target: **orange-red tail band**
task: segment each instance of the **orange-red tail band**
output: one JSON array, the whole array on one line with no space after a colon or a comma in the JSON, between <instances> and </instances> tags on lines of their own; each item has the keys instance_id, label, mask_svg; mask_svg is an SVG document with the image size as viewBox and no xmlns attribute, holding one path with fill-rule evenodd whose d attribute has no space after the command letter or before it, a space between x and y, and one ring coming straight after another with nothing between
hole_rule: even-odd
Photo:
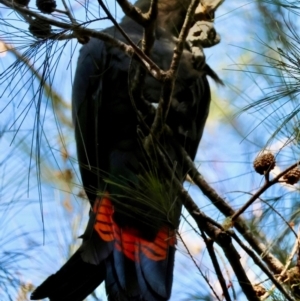
<instances>
[{"instance_id":1,"label":"orange-red tail band","mask_svg":"<svg viewBox=\"0 0 300 301\"><path fill-rule=\"evenodd\" d=\"M94 226L94 228L101 238L103 240L109 242L114 240L114 225L112 217L114 212L114 210L113 206L111 202L108 197L104 197L101 199L97 199L94 205L93 210L95 214L96 212L96 220Z\"/></svg>"},{"instance_id":2,"label":"orange-red tail band","mask_svg":"<svg viewBox=\"0 0 300 301\"><path fill-rule=\"evenodd\" d=\"M139 230L133 228L131 227L121 228L113 221L114 208L108 196L106 196L101 199L97 199L92 210L96 213L96 221L94 227L95 231L99 234L100 238L104 241L110 242L114 240L116 249L124 254L128 258L133 261L139 261L139 253L142 252L148 259L155 261L165 260L168 255L168 251L169 247L173 247L176 243L175 231L170 229L166 226L162 227L158 232L154 240L153 241L149 241L141 237Z\"/></svg>"}]
</instances>

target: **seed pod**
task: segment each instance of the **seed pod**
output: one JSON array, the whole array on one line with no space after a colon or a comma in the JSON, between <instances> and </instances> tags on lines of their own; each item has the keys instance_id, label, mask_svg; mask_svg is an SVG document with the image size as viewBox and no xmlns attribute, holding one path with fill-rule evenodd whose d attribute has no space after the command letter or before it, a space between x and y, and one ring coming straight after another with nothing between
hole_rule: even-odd
<instances>
[{"instance_id":1,"label":"seed pod","mask_svg":"<svg viewBox=\"0 0 300 301\"><path fill-rule=\"evenodd\" d=\"M13 0L13 3L16 3L21 6L28 6L28 5L30 1L31 0Z\"/></svg>"},{"instance_id":2,"label":"seed pod","mask_svg":"<svg viewBox=\"0 0 300 301\"><path fill-rule=\"evenodd\" d=\"M44 38L46 38L51 35L51 25L44 21L40 19L34 19L33 21L32 19L30 26L29 25L29 30L35 37L43 39Z\"/></svg>"},{"instance_id":3,"label":"seed pod","mask_svg":"<svg viewBox=\"0 0 300 301\"><path fill-rule=\"evenodd\" d=\"M289 171L283 176L283 180L288 184L292 185L297 183L300 179L300 170L297 168L295 168Z\"/></svg>"},{"instance_id":4,"label":"seed pod","mask_svg":"<svg viewBox=\"0 0 300 301\"><path fill-rule=\"evenodd\" d=\"M256 172L262 175L271 170L275 167L275 163L276 163L274 155L271 153L266 153L257 157L254 162L253 165Z\"/></svg>"},{"instance_id":5,"label":"seed pod","mask_svg":"<svg viewBox=\"0 0 300 301\"><path fill-rule=\"evenodd\" d=\"M36 0L36 5L39 10L43 13L48 14L50 14L55 11L56 7L56 1L54 0Z\"/></svg>"},{"instance_id":6,"label":"seed pod","mask_svg":"<svg viewBox=\"0 0 300 301\"><path fill-rule=\"evenodd\" d=\"M254 285L253 287L257 297L261 297L262 296L267 292L265 288L263 286L259 285Z\"/></svg>"}]
</instances>

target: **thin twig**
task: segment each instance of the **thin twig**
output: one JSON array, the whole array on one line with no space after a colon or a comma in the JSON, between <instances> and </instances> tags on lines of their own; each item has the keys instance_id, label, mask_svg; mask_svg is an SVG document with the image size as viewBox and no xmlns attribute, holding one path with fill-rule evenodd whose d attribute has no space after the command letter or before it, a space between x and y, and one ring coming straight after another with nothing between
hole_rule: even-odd
<instances>
[{"instance_id":1,"label":"thin twig","mask_svg":"<svg viewBox=\"0 0 300 301\"><path fill-rule=\"evenodd\" d=\"M65 0L62 0L62 2L64 6L66 11L66 15L68 16L70 20L73 25L78 25L75 18L73 16Z\"/></svg>"},{"instance_id":2,"label":"thin twig","mask_svg":"<svg viewBox=\"0 0 300 301\"><path fill-rule=\"evenodd\" d=\"M178 68L179 68L179 64L184 47L186 40L188 34L192 24L197 6L199 5L199 0L192 0L188 8L184 22L184 23L182 27L175 47L173 57L171 62L170 69L168 72L168 77L172 77L176 76Z\"/></svg>"},{"instance_id":3,"label":"thin twig","mask_svg":"<svg viewBox=\"0 0 300 301\"><path fill-rule=\"evenodd\" d=\"M261 260L255 253L254 251L253 251L243 243L240 239L233 231L229 231L230 234L246 253L250 256L253 261L268 277L281 293L290 301L294 301L289 294L284 288L282 285L274 276L264 264Z\"/></svg>"},{"instance_id":4,"label":"thin twig","mask_svg":"<svg viewBox=\"0 0 300 301\"><path fill-rule=\"evenodd\" d=\"M229 288L230 287L232 291L233 299L236 300L237 300L236 294L233 283L231 279L231 276L226 265L226 263L223 256L222 255L218 250L218 249L214 248L216 249L214 249L217 254L218 254L218 256L222 262L223 264L223 268L225 269L228 279L229 283L227 287Z\"/></svg>"},{"instance_id":5,"label":"thin twig","mask_svg":"<svg viewBox=\"0 0 300 301\"><path fill-rule=\"evenodd\" d=\"M228 260L232 268L245 295L248 299L252 301L259 301L255 291L248 278L243 267L240 262L240 256L239 254L233 245L229 234L216 228L212 224L206 223L200 221L202 227L207 234L223 249L224 253Z\"/></svg>"},{"instance_id":6,"label":"thin twig","mask_svg":"<svg viewBox=\"0 0 300 301\"><path fill-rule=\"evenodd\" d=\"M255 193L253 195L240 209L235 212L231 218L232 223L234 223L237 218L255 201L258 197L274 184L278 183L279 179L283 176L288 172L293 169L299 165L299 162L297 162L286 169L280 173L275 177L271 180L266 180L261 188Z\"/></svg>"},{"instance_id":7,"label":"thin twig","mask_svg":"<svg viewBox=\"0 0 300 301\"><path fill-rule=\"evenodd\" d=\"M176 44L174 51L173 57L170 65L170 69L166 72L166 76L164 79L164 84L162 88L161 98L157 109L154 121L152 125L152 132L158 140L163 132L169 110L172 95L181 56L183 51L185 42L193 20L196 8L199 4L199 0L192 0L188 8L187 13ZM146 147L150 141L148 138L145 143Z\"/></svg>"},{"instance_id":8,"label":"thin twig","mask_svg":"<svg viewBox=\"0 0 300 301\"><path fill-rule=\"evenodd\" d=\"M182 202L189 213L195 220L200 230L202 230L222 248L226 256L234 271L240 285L244 293L248 300L255 301L260 301L256 294L240 262L240 257L238 253L234 247L231 242L231 237L226 232L221 229L221 227L217 228L209 221L210 219L203 213L200 210L191 198L187 191L183 188L181 183L177 178L172 176L173 172L160 149L157 146L154 151L155 144L151 144L153 148L148 149L150 157L157 159L161 170L165 173L166 178L171 179L179 198Z\"/></svg>"},{"instance_id":9,"label":"thin twig","mask_svg":"<svg viewBox=\"0 0 300 301\"><path fill-rule=\"evenodd\" d=\"M195 260L188 247L184 241L182 237L178 231L177 234L179 237L187 252L200 274L208 285L211 290L217 299L217 300L221 301L219 297L213 287L210 283L209 280L202 271Z\"/></svg>"},{"instance_id":10,"label":"thin twig","mask_svg":"<svg viewBox=\"0 0 300 301\"><path fill-rule=\"evenodd\" d=\"M142 63L152 76L158 80L162 80L165 76L165 72L160 69L153 61L142 52L142 50L135 45L121 28L121 33L123 32L128 39L129 45L121 41L106 33L90 29L83 27L83 26L91 23L98 20L102 20L107 18L101 18L86 22L75 26L71 24L55 20L33 11L25 7L14 4L7 0L0 0L0 3L16 11L44 21L51 25L67 30L73 31L75 33L75 37L81 36L82 38L87 36L97 38L121 50L129 56L131 57L135 54L138 55L134 58Z\"/></svg>"},{"instance_id":11,"label":"thin twig","mask_svg":"<svg viewBox=\"0 0 300 301\"><path fill-rule=\"evenodd\" d=\"M144 53L148 56L149 56L151 50L155 40L155 30L156 22L158 14L158 0L151 0L150 6L146 16L149 21L147 22L147 26L144 26L144 33L142 43L142 49Z\"/></svg>"},{"instance_id":12,"label":"thin twig","mask_svg":"<svg viewBox=\"0 0 300 301\"><path fill-rule=\"evenodd\" d=\"M180 162L183 162L183 171L188 172L190 176L194 182L208 198L217 209L227 217L233 216L235 212L223 198L211 187L199 172L196 168L193 162L184 149L175 141L172 146L176 149L177 154L181 154ZM260 256L263 256L263 260L268 266L273 273L278 274L282 271L283 267L282 263L271 253L269 252L268 248L253 235L243 219L240 217L235 221L234 226L244 238Z\"/></svg>"},{"instance_id":13,"label":"thin twig","mask_svg":"<svg viewBox=\"0 0 300 301\"><path fill-rule=\"evenodd\" d=\"M290 254L285 264L284 268L278 277L278 280L281 280L285 275L286 277L286 272L288 269L296 253L298 252L299 248L300 227L298 230L298 235L295 241L294 245ZM261 297L261 299L262 301L267 299L272 293L275 288L275 285L273 285L267 293Z\"/></svg>"},{"instance_id":14,"label":"thin twig","mask_svg":"<svg viewBox=\"0 0 300 301\"><path fill-rule=\"evenodd\" d=\"M293 228L290 224L284 217L273 205L269 204L269 202L260 197L257 198L272 210L283 220L286 225L291 231L295 236L296 238L297 236L297 234ZM254 194L246 191L235 191L233 192L238 192L246 194L252 195Z\"/></svg>"},{"instance_id":15,"label":"thin twig","mask_svg":"<svg viewBox=\"0 0 300 301\"><path fill-rule=\"evenodd\" d=\"M224 280L223 274L222 272L216 256L213 245L214 241L211 239L207 239L205 233L202 233L202 236L206 244L208 252L213 264L214 269L218 277L218 279L220 283L220 285L223 291L223 295L227 301L231 301L231 298L229 294L225 279Z\"/></svg>"},{"instance_id":16,"label":"thin twig","mask_svg":"<svg viewBox=\"0 0 300 301\"><path fill-rule=\"evenodd\" d=\"M131 39L118 23L107 8L105 4L104 4L102 0L98 0L99 5L100 5L108 17L114 25L119 31L125 39L134 50L134 52L140 59L146 67L151 74L158 80L163 80L167 74L162 70L146 55L144 53Z\"/></svg>"},{"instance_id":17,"label":"thin twig","mask_svg":"<svg viewBox=\"0 0 300 301\"><path fill-rule=\"evenodd\" d=\"M140 10L140 9L130 3L126 0L117 0L118 3L122 9L125 15L132 19L133 20L138 24L144 27L147 27L148 23L148 19Z\"/></svg>"},{"instance_id":18,"label":"thin twig","mask_svg":"<svg viewBox=\"0 0 300 301\"><path fill-rule=\"evenodd\" d=\"M130 85L129 84L130 89L129 93L130 95L131 101L139 117L141 116L138 110L145 111L144 107L146 106L146 111L150 110L149 109L149 105L145 99L144 100L143 91L144 83L146 75L146 71L140 63L136 68L134 79ZM142 50L145 54L145 55L149 56L155 40L155 26L158 13L158 0L151 0L150 6L146 16L149 20L145 25L143 34L142 45ZM144 118L139 118L142 123Z\"/></svg>"}]
</instances>

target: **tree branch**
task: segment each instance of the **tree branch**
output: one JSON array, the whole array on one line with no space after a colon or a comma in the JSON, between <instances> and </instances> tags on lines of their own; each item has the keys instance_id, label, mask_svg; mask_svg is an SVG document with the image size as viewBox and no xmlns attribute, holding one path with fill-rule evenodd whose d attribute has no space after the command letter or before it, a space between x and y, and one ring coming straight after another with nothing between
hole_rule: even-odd
<instances>
[{"instance_id":1,"label":"tree branch","mask_svg":"<svg viewBox=\"0 0 300 301\"><path fill-rule=\"evenodd\" d=\"M231 301L231 298L229 294L225 279L224 280L223 274L220 268L216 255L214 251L213 244L214 241L211 239L207 239L204 233L203 232L202 237L203 237L207 247L208 252L213 264L215 270L219 280L221 287L223 291L223 294L225 298L225 300L230 301Z\"/></svg>"},{"instance_id":2,"label":"tree branch","mask_svg":"<svg viewBox=\"0 0 300 301\"><path fill-rule=\"evenodd\" d=\"M108 34L94 30L82 27L85 25L91 23L91 21L76 25L55 20L33 11L25 7L18 5L7 0L0 0L0 3L22 14L26 14L30 16L44 21L51 25L55 26L62 29L67 30L73 31L75 35L69 35L70 38L78 37L79 36L83 38L87 36L97 38L114 46L121 50L131 57L136 54L135 60L136 59L141 63L142 63L151 75L158 80L162 80L166 76L164 71L159 68L149 57L145 55L141 49L137 47L124 31L119 26L117 27L121 33L130 45L116 39L112 36ZM107 8L103 5L111 18L114 20ZM62 34L55 34L57 35L52 35L52 37L58 37ZM98 19L92 21L103 20L103 18ZM98 2L102 2L101 0Z\"/></svg>"},{"instance_id":3,"label":"tree branch","mask_svg":"<svg viewBox=\"0 0 300 301\"><path fill-rule=\"evenodd\" d=\"M223 250L230 264L233 269L241 287L247 298L252 301L257 301L261 300L256 296L256 293L247 276L243 267L240 262L240 256L234 247L232 243L231 238L228 233L215 228L213 226L207 225L205 230L210 236Z\"/></svg>"},{"instance_id":4,"label":"tree branch","mask_svg":"<svg viewBox=\"0 0 300 301\"><path fill-rule=\"evenodd\" d=\"M262 194L269 188L273 185L279 182L280 178L286 174L288 172L298 166L299 166L300 162L298 162L290 166L280 173L270 181L267 176L266 180L261 188L255 193L253 195L243 206L232 215L231 220L233 224L237 218L253 203L254 203L255 200L260 197L261 193Z\"/></svg>"},{"instance_id":5,"label":"tree branch","mask_svg":"<svg viewBox=\"0 0 300 301\"><path fill-rule=\"evenodd\" d=\"M189 250L188 247L179 233L176 234L179 235L180 239L184 246L187 252L191 258L194 263L200 274L204 279L215 296L218 301L221 301L214 288L210 283L208 278L202 271L197 264L195 260ZM206 235L203 232L202 230L203 235ZM199 233L198 231L195 232Z\"/></svg>"},{"instance_id":6,"label":"tree branch","mask_svg":"<svg viewBox=\"0 0 300 301\"><path fill-rule=\"evenodd\" d=\"M233 216L235 212L228 204L207 182L199 172L196 168L193 162L186 152L175 140L172 145L176 150L177 153L182 155L180 159L183 164L184 172L189 173L190 176L195 184L200 188L204 195L208 197L208 198L217 209L227 217ZM233 225L238 231L257 253L261 256L263 260L274 274L279 274L284 267L282 263L272 254L269 252L267 247L262 243L253 235L243 219L240 217L238 217Z\"/></svg>"},{"instance_id":7,"label":"tree branch","mask_svg":"<svg viewBox=\"0 0 300 301\"><path fill-rule=\"evenodd\" d=\"M230 233L231 235L242 248L251 258L256 265L263 271L272 282L279 291L285 296L287 300L292 301L294 301L290 296L288 292L286 291L282 285L264 264L258 256L248 247L244 244L234 232L230 231Z\"/></svg>"},{"instance_id":8,"label":"tree branch","mask_svg":"<svg viewBox=\"0 0 300 301\"><path fill-rule=\"evenodd\" d=\"M208 235L212 239L221 246L238 279L240 285L243 291L249 300L254 301L259 301L259 299L256 295L256 293L251 284L239 260L240 256L232 244L229 234L223 231L221 226L216 223L215 221L213 225L210 221L211 219L204 214L200 210L191 198L186 190L182 186L179 180L175 177L173 177L173 172L160 149L153 144L152 143L152 148L147 150L151 158L156 158L161 170L165 173L166 178L172 179L172 185L178 193L179 198L189 213L195 220L200 230L201 231L205 231ZM218 225L217 228L214 224Z\"/></svg>"},{"instance_id":9,"label":"tree branch","mask_svg":"<svg viewBox=\"0 0 300 301\"><path fill-rule=\"evenodd\" d=\"M140 9L130 3L126 0L117 0L118 3L122 9L125 15L132 19L133 20L138 24L144 27L147 27L149 19L148 18L148 17L143 14L140 10Z\"/></svg>"},{"instance_id":10,"label":"tree branch","mask_svg":"<svg viewBox=\"0 0 300 301\"><path fill-rule=\"evenodd\" d=\"M135 54L139 57L140 61L142 61L144 66L145 66L151 75L158 80L161 81L166 77L166 73L162 70L146 55L144 53L130 38L117 22L112 15L105 5L102 0L98 0L99 5L100 5L105 12L108 17L123 36L129 44L133 49Z\"/></svg>"},{"instance_id":11,"label":"tree branch","mask_svg":"<svg viewBox=\"0 0 300 301\"><path fill-rule=\"evenodd\" d=\"M186 38L190 29L195 12L196 8L199 4L199 0L192 0L187 11L187 13L175 47L173 57L171 62L170 69L168 70L164 79L164 84L162 88L162 92L158 107L156 113L151 132L155 135L158 140L163 132L166 120L168 114L175 81L181 57L183 51ZM146 143L147 146L147 140Z\"/></svg>"}]
</instances>

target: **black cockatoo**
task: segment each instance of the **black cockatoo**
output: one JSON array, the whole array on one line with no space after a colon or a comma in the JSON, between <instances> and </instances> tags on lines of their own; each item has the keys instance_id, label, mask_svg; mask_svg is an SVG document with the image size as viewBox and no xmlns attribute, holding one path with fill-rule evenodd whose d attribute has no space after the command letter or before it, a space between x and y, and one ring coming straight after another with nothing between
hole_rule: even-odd
<instances>
[{"instance_id":1,"label":"black cockatoo","mask_svg":"<svg viewBox=\"0 0 300 301\"><path fill-rule=\"evenodd\" d=\"M181 210L181 205L172 186L172 179L165 179L164 173L144 149L142 141L144 136L148 135L153 119L154 108L151 104L159 101L161 90L161 84L149 75L145 77L142 89L142 100L134 99L135 105L132 100L136 95L130 96L129 89L137 63L133 61L120 50L102 41L93 38L81 48L73 86L73 116L78 158L83 185L91 205L90 218L85 232L82 236L83 241L81 246L59 271L48 278L32 293L31 299L36 300L48 297L51 301L81 301L94 291L104 280L109 301L162 301L170 298L172 284L176 236ZM194 160L208 114L210 102L210 91L207 74L218 81L218 78L205 62L204 56L195 56L188 43L183 53L167 119L167 123L172 135L161 135L159 142L176 177L183 183L186 173L174 143L183 147ZM177 36L182 26L190 0L159 0L156 34L156 39L150 57L161 68L165 70L169 68ZM127 17L119 24L137 45L142 37L143 29ZM103 31L121 40L125 40L115 28L111 27ZM144 11L149 8L150 0L140 0L135 4ZM196 12L194 24L198 21Z\"/></svg>"}]
</instances>

